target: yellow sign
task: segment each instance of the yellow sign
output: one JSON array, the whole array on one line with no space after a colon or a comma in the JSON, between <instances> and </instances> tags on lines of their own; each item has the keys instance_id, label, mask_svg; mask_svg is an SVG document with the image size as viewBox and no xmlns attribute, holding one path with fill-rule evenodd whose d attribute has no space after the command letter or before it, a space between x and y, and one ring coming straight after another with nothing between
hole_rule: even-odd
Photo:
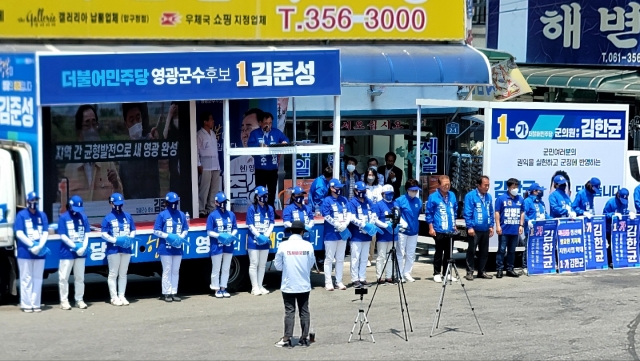
<instances>
[{"instance_id":1,"label":"yellow sign","mask_svg":"<svg viewBox=\"0 0 640 361\"><path fill-rule=\"evenodd\" d=\"M244 41L263 40L386 40L439 41L460 41L465 39L465 0L54 0L1 0L0 5L0 38L85 39L119 39Z\"/></svg>"}]
</instances>

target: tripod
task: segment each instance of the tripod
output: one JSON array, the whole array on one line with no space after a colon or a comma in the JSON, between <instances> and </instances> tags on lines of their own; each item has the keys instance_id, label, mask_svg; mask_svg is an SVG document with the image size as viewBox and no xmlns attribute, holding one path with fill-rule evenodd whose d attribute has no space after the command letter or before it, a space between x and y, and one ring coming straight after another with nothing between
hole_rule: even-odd
<instances>
[{"instance_id":1,"label":"tripod","mask_svg":"<svg viewBox=\"0 0 640 361\"><path fill-rule=\"evenodd\" d=\"M348 342L350 343L356 326L360 323L360 327L358 335L360 340L362 340L362 330L365 324L369 331L373 343L376 343L367 317L364 311L363 296L368 293L366 289L356 289L355 292L360 295L360 304L357 316L356 317L349 338Z\"/></svg>"},{"instance_id":2,"label":"tripod","mask_svg":"<svg viewBox=\"0 0 640 361\"><path fill-rule=\"evenodd\" d=\"M450 249L449 257L447 268L444 276L442 289L438 304L435 311L434 320L430 336L431 338L433 335L434 329L439 327L440 318L442 313L442 308L444 301L444 297L447 285L453 282L451 278L453 272L455 272L455 276L459 281L462 288L465 294L472 312L482 335L484 335L483 331L480 325L473 306L472 305L463 282L461 278L454 260L452 257L453 245L453 240L449 237Z\"/></svg>"},{"instance_id":3,"label":"tripod","mask_svg":"<svg viewBox=\"0 0 640 361\"><path fill-rule=\"evenodd\" d=\"M392 248L388 253L383 267L382 268L384 272L390 259L392 264L392 278L398 287L398 292L405 337L405 341L408 341L407 331L404 312L406 307L407 317L411 332L413 332L409 311L408 304L405 293L403 284L401 280L402 276L400 271L396 253L396 245L397 241L392 241ZM380 283L378 281L366 313L367 315L372 305ZM392 240L395 240L395 228L397 224L394 222L392 230ZM360 333L362 330L361 326Z\"/></svg>"}]
</instances>

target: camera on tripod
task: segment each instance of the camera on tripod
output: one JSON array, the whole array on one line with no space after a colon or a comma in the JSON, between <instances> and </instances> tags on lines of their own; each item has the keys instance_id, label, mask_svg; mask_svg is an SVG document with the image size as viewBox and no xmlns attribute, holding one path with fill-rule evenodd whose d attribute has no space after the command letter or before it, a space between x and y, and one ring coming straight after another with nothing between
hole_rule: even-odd
<instances>
[{"instance_id":1,"label":"camera on tripod","mask_svg":"<svg viewBox=\"0 0 640 361\"><path fill-rule=\"evenodd\" d=\"M401 213L399 207L394 206L391 210L390 214L385 214L385 219L387 219L391 221L393 226L394 227L400 223L401 215Z\"/></svg>"},{"instance_id":2,"label":"camera on tripod","mask_svg":"<svg viewBox=\"0 0 640 361\"><path fill-rule=\"evenodd\" d=\"M358 295L364 295L368 294L368 289L364 288L355 288L355 294Z\"/></svg>"}]
</instances>

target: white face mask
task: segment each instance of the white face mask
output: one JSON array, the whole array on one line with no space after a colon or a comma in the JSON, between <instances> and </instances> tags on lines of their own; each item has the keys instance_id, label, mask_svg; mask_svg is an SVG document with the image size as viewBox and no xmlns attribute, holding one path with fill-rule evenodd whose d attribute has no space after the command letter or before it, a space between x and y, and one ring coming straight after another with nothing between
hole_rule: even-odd
<instances>
[{"instance_id":1,"label":"white face mask","mask_svg":"<svg viewBox=\"0 0 640 361\"><path fill-rule=\"evenodd\" d=\"M375 177L371 176L370 176L367 178L370 183L373 183L375 179Z\"/></svg>"},{"instance_id":2,"label":"white face mask","mask_svg":"<svg viewBox=\"0 0 640 361\"><path fill-rule=\"evenodd\" d=\"M130 128L129 129L129 134L131 139L136 140L142 138L142 129L143 131L142 123L136 123Z\"/></svg>"},{"instance_id":3,"label":"white face mask","mask_svg":"<svg viewBox=\"0 0 640 361\"><path fill-rule=\"evenodd\" d=\"M347 165L347 171L351 173L352 172L355 170L355 165Z\"/></svg>"},{"instance_id":4,"label":"white face mask","mask_svg":"<svg viewBox=\"0 0 640 361\"><path fill-rule=\"evenodd\" d=\"M92 127L87 130L84 130L82 134L83 134L83 141L100 141L100 138L98 133L95 128Z\"/></svg>"},{"instance_id":5,"label":"white face mask","mask_svg":"<svg viewBox=\"0 0 640 361\"><path fill-rule=\"evenodd\" d=\"M512 189L509 191L512 196L517 196L518 194L518 190L519 189L516 188Z\"/></svg>"},{"instance_id":6,"label":"white face mask","mask_svg":"<svg viewBox=\"0 0 640 361\"><path fill-rule=\"evenodd\" d=\"M414 198L417 196L419 191L408 191L408 193L409 197Z\"/></svg>"}]
</instances>

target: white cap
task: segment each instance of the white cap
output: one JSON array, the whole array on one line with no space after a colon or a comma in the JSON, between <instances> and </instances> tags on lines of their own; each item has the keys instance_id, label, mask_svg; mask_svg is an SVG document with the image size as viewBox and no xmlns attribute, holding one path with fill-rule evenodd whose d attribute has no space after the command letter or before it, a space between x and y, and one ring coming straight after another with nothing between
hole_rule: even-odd
<instances>
[{"instance_id":1,"label":"white cap","mask_svg":"<svg viewBox=\"0 0 640 361\"><path fill-rule=\"evenodd\" d=\"M384 193L390 192L394 192L394 190L393 186L389 184L386 184L382 186L382 188L381 192Z\"/></svg>"}]
</instances>

